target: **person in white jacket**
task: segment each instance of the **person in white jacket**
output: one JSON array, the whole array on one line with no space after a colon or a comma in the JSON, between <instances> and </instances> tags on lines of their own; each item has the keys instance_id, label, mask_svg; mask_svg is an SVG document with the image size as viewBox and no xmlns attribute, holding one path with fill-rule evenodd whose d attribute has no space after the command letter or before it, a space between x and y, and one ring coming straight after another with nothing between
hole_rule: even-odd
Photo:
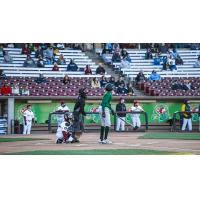
<instances>
[{"instance_id":1,"label":"person in white jacket","mask_svg":"<svg viewBox=\"0 0 200 200\"><path fill-rule=\"evenodd\" d=\"M142 107L140 106L138 101L135 101L133 106L132 106L130 110L133 114L132 115L132 121L134 128L134 130L136 130L141 127L140 114L141 113L133 113L136 112L142 112L144 111Z\"/></svg>"}]
</instances>

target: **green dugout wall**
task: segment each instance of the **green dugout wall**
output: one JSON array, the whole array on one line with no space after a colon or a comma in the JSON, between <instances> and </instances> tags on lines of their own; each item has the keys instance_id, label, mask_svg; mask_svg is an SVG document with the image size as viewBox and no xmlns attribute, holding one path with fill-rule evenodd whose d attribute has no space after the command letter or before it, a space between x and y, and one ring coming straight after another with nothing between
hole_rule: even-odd
<instances>
[{"instance_id":1,"label":"green dugout wall","mask_svg":"<svg viewBox=\"0 0 200 200\"><path fill-rule=\"evenodd\" d=\"M165 100L139 100L141 105L147 113L148 115L149 124L157 124L165 122L170 119L172 118L174 112L179 111L181 111L181 101ZM37 123L41 124L46 122L48 119L49 113L51 113L57 110L58 106L60 105L60 101L59 100L55 100L41 101L43 100L32 101L28 100L28 101L15 100L14 118L21 121L22 123L22 115L21 113L26 106L28 102L32 105L33 111L35 115ZM88 112L96 112L98 111L98 107L100 103L100 100L89 100L86 102L85 111ZM99 117L98 115L87 115L85 118L85 123L88 124L94 123L98 123L100 122ZM67 106L69 107L70 111L74 110L73 109L74 104L74 100L65 100ZM191 102L191 107L193 110L197 109L200 102L196 101L192 101L194 102ZM130 109L132 105L132 101L130 100L126 100L126 105L127 109ZM112 104L112 108L115 110L116 105L118 102L118 100L113 100ZM193 117L193 121L198 121L198 115L194 113ZM131 122L131 118L130 114L127 114L127 120ZM52 118L55 123L57 118L54 114ZM141 117L142 122L144 122L144 117L142 114Z\"/></svg>"}]
</instances>

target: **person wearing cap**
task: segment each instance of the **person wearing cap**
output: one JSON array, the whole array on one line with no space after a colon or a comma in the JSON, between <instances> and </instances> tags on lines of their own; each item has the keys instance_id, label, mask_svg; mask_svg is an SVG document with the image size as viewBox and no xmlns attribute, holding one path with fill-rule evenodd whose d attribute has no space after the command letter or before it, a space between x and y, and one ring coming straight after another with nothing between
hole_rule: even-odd
<instances>
[{"instance_id":1,"label":"person wearing cap","mask_svg":"<svg viewBox=\"0 0 200 200\"><path fill-rule=\"evenodd\" d=\"M58 112L62 113L57 115L58 128L60 125L64 120L64 114L65 112L69 112L70 110L67 105L66 105L64 101L62 101L61 100L60 105L57 109L57 113Z\"/></svg>"},{"instance_id":2,"label":"person wearing cap","mask_svg":"<svg viewBox=\"0 0 200 200\"><path fill-rule=\"evenodd\" d=\"M136 112L144 112L143 108L140 106L138 101L134 101L134 103L130 110L132 112L133 112L132 116L132 120L133 126L135 131L136 130L141 127L140 114L141 113L133 113Z\"/></svg>"},{"instance_id":3,"label":"person wearing cap","mask_svg":"<svg viewBox=\"0 0 200 200\"><path fill-rule=\"evenodd\" d=\"M190 112L191 112L191 110L190 106L188 102L188 100L184 100L184 101L181 107L182 114L183 120L183 122L181 130L184 131L185 131L186 127L187 125L190 132L191 130L192 132L192 116Z\"/></svg>"},{"instance_id":4,"label":"person wearing cap","mask_svg":"<svg viewBox=\"0 0 200 200\"><path fill-rule=\"evenodd\" d=\"M32 121L34 122L34 112L33 114L31 105L27 105L27 109L23 112L23 120L24 124L23 129L23 133L24 135L29 134L31 133Z\"/></svg>"},{"instance_id":5,"label":"person wearing cap","mask_svg":"<svg viewBox=\"0 0 200 200\"><path fill-rule=\"evenodd\" d=\"M79 140L78 140L81 136L84 130L83 117L87 115L86 114L84 110L86 98L87 98L87 94L85 90L85 88L81 88L80 90L79 88L79 95L75 103L73 112L74 118L73 128L74 128L72 136L74 138L74 142L79 142Z\"/></svg>"},{"instance_id":6,"label":"person wearing cap","mask_svg":"<svg viewBox=\"0 0 200 200\"><path fill-rule=\"evenodd\" d=\"M102 100L101 105L99 107L99 111L101 122L100 136L99 143L102 144L109 144L113 143L109 140L108 139L108 135L111 124L110 113L110 111L113 116L114 114L114 112L112 108L111 107L112 93L113 89L113 85L109 83L105 86L106 93L105 91L105 93Z\"/></svg>"},{"instance_id":7,"label":"person wearing cap","mask_svg":"<svg viewBox=\"0 0 200 200\"><path fill-rule=\"evenodd\" d=\"M117 122L116 131L120 131L120 127L122 132L123 131L125 130L125 123L126 113L117 113L120 112L126 112L126 106L124 102L125 102L124 98L120 98L119 102L116 106Z\"/></svg>"}]
</instances>

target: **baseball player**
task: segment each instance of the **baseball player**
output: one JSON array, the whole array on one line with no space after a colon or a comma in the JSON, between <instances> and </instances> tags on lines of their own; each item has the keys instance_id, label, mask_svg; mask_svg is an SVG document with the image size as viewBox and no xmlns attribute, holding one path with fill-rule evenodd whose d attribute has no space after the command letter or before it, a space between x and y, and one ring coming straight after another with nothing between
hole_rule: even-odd
<instances>
[{"instance_id":1,"label":"baseball player","mask_svg":"<svg viewBox=\"0 0 200 200\"><path fill-rule=\"evenodd\" d=\"M100 139L99 142L101 144L111 144L112 142L107 139L109 131L109 129L111 125L110 113L110 111L113 116L114 114L114 112L111 107L112 93L113 89L113 85L109 83L105 86L105 88L106 92L103 97L101 105L99 106L99 110L101 121Z\"/></svg>"},{"instance_id":2,"label":"baseball player","mask_svg":"<svg viewBox=\"0 0 200 200\"><path fill-rule=\"evenodd\" d=\"M72 136L73 126L72 128L73 122L73 117L71 113L66 113L64 116L64 120L59 126L57 130L57 131L56 135L57 139L56 143L59 144L64 142L67 143L71 143L69 142L73 143L74 140Z\"/></svg>"},{"instance_id":3,"label":"baseball player","mask_svg":"<svg viewBox=\"0 0 200 200\"><path fill-rule=\"evenodd\" d=\"M182 116L183 118L183 122L181 130L184 131L185 131L187 125L190 132L191 130L192 132L192 116L190 112L191 110L190 106L188 102L188 100L184 100L184 102L181 108L182 113L183 112Z\"/></svg>"},{"instance_id":4,"label":"baseball player","mask_svg":"<svg viewBox=\"0 0 200 200\"><path fill-rule=\"evenodd\" d=\"M31 131L32 121L34 122L34 114L31 109L32 109L31 105L27 105L27 109L23 112L23 125L24 123L23 129L23 133L24 135L29 134L30 134Z\"/></svg>"},{"instance_id":5,"label":"baseball player","mask_svg":"<svg viewBox=\"0 0 200 200\"><path fill-rule=\"evenodd\" d=\"M84 130L83 120L83 116L86 116L86 114L84 110L85 105L85 101L87 97L87 93L85 92L85 88L81 88L80 90L79 88L79 95L75 103L73 115L74 115L74 121L73 126L74 130L73 133L73 137L75 142L79 142L78 137L79 139L82 134Z\"/></svg>"},{"instance_id":6,"label":"baseball player","mask_svg":"<svg viewBox=\"0 0 200 200\"><path fill-rule=\"evenodd\" d=\"M58 128L60 125L64 120L64 114L65 112L69 112L70 110L67 105L66 105L64 101L61 101L60 105L57 109L57 112L64 113L62 114L58 114L57 116Z\"/></svg>"},{"instance_id":7,"label":"baseball player","mask_svg":"<svg viewBox=\"0 0 200 200\"><path fill-rule=\"evenodd\" d=\"M138 101L135 101L133 106L131 107L130 111L133 112L132 117L133 128L134 127L133 129L136 130L140 127L141 127L140 114L141 113L135 113L134 115L134 112L144 112L143 108L140 106Z\"/></svg>"},{"instance_id":8,"label":"baseball player","mask_svg":"<svg viewBox=\"0 0 200 200\"><path fill-rule=\"evenodd\" d=\"M116 106L117 120L117 124L116 131L119 131L121 127L121 131L124 131L125 129L125 123L126 113L117 113L118 112L126 112L126 105L124 103L125 99L124 101L124 98L120 98L120 101Z\"/></svg>"}]
</instances>

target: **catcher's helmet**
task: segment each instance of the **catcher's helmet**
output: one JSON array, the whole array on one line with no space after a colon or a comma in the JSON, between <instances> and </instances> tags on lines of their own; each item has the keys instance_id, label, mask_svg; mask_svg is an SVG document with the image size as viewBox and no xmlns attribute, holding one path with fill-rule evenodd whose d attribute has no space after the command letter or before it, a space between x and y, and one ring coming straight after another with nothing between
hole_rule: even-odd
<instances>
[{"instance_id":1,"label":"catcher's helmet","mask_svg":"<svg viewBox=\"0 0 200 200\"><path fill-rule=\"evenodd\" d=\"M112 91L113 89L113 85L110 83L108 83L108 85L107 83L105 87L106 91Z\"/></svg>"},{"instance_id":2,"label":"catcher's helmet","mask_svg":"<svg viewBox=\"0 0 200 200\"><path fill-rule=\"evenodd\" d=\"M73 117L72 113L65 113L64 118L66 120L73 119Z\"/></svg>"}]
</instances>

